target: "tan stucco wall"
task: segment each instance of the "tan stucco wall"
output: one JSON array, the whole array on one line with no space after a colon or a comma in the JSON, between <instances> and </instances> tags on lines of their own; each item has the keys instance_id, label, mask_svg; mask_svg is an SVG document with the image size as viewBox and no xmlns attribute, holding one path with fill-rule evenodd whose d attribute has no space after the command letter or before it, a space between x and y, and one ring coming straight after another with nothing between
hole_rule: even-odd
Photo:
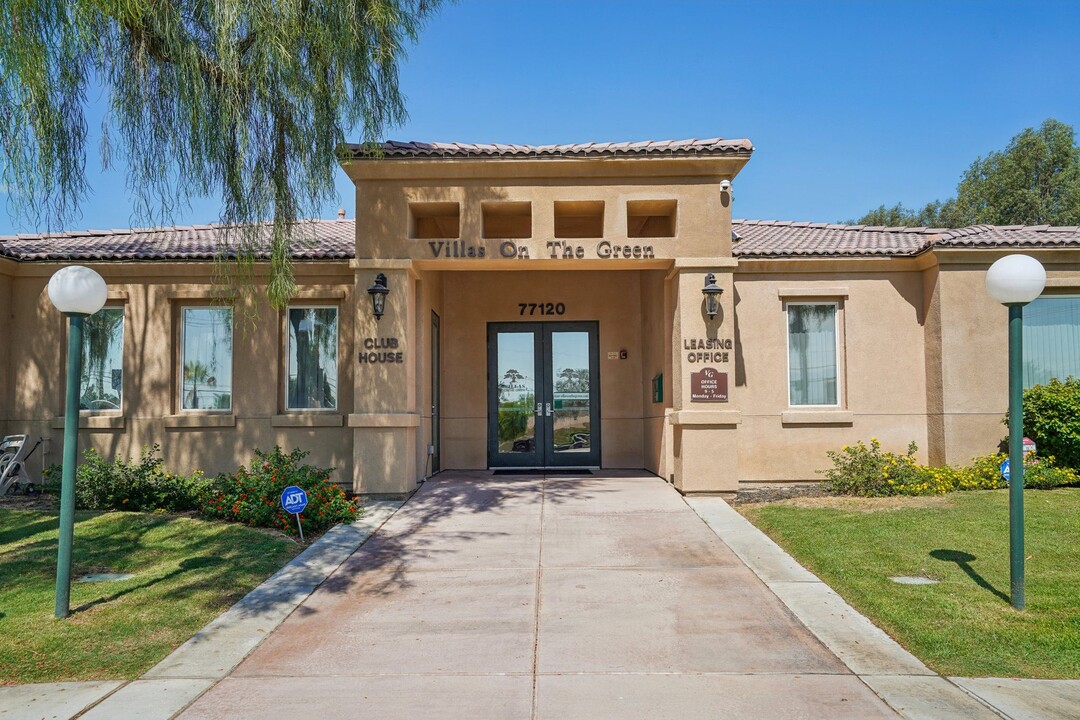
<instances>
[{"instance_id":1,"label":"tan stucco wall","mask_svg":"<svg viewBox=\"0 0 1080 720\"><path fill-rule=\"evenodd\" d=\"M643 467L667 479L670 474L671 432L665 421L667 411L672 405L672 369L671 355L666 339L671 337L671 311L664 271L641 271L639 275L641 297L647 299L641 303L641 335L643 339L641 354L641 400L643 408ZM655 403L652 396L652 380L658 374L662 375L663 402Z\"/></svg>"},{"instance_id":2,"label":"tan stucco wall","mask_svg":"<svg viewBox=\"0 0 1080 720\"><path fill-rule=\"evenodd\" d=\"M13 387L11 365L11 349L14 344L11 333L14 317L14 309L12 302L13 279L12 275L17 269L17 265L11 261L0 259L0 337L4 338L0 345L0 432L5 432L7 419L12 407L12 395Z\"/></svg>"},{"instance_id":3,"label":"tan stucco wall","mask_svg":"<svg viewBox=\"0 0 1080 720\"><path fill-rule=\"evenodd\" d=\"M274 444L311 450L310 462L336 469L334 480L349 484L353 473L350 431L343 426L343 414L352 403L351 346L348 340L352 333L352 274L344 264L297 264L297 279L304 288L296 303L340 305L339 411L322 413L284 413L283 316L262 304L249 307L250 325L241 309L234 312L233 410L225 413L178 411L178 307L209 302L215 292L208 264L116 264L93 264L109 285L110 305L125 309L123 363L124 371L122 411L82 414L79 448L93 447L110 457L138 455L141 447L159 443L167 466L183 473L199 468L210 474L231 470L249 459L253 448L271 449ZM10 369L3 376L11 394L4 406L4 432L51 437L49 461L59 461L63 399L66 323L47 298L47 278L61 266L49 264L22 265L12 285L10 337L21 338Z\"/></svg>"},{"instance_id":4,"label":"tan stucco wall","mask_svg":"<svg viewBox=\"0 0 1080 720\"><path fill-rule=\"evenodd\" d=\"M935 462L964 465L974 456L998 451L999 442L1008 434L1002 420L1008 408L1008 345L1007 330L1008 310L990 297L985 288L985 271L1004 252L988 251L955 251L939 253L940 269L932 292L939 307L940 326L927 345L928 356L938 361L931 374L940 378L941 398L936 406L931 401L931 426L937 429L940 445L934 457ZM1073 250L1033 250L1024 251L1042 262L1047 271L1048 282L1044 294L1074 294L1080 290L1080 254Z\"/></svg>"},{"instance_id":5,"label":"tan stucco wall","mask_svg":"<svg viewBox=\"0 0 1080 720\"><path fill-rule=\"evenodd\" d=\"M563 302L567 313L544 320L561 321L599 321L600 386L602 465L609 468L645 468L643 448L643 422L646 398L642 390L643 356L657 357L663 344L660 336L652 335L642 344L642 305L662 303L658 287L643 288L639 271L614 272L576 271L552 272L443 272L443 463L446 468L487 468L487 323L540 320L521 316L518 302ZM626 349L627 359L608 359L608 353Z\"/></svg>"},{"instance_id":6,"label":"tan stucco wall","mask_svg":"<svg viewBox=\"0 0 1080 720\"><path fill-rule=\"evenodd\" d=\"M456 186L414 186L396 182L360 185L357 195L358 218L372 218L370 222L358 223L358 258L410 258L420 260L446 260L452 248L435 240L409 238L409 202L454 201L460 205L460 237L466 250L483 248L486 265L507 259L500 249L505 239L482 237L482 203L494 201L523 201L531 204L531 237L513 239L514 246L527 250L529 260L563 260L564 242L582 249L584 258L595 261L599 267L619 261L598 258L596 248L602 242L618 246L649 246L657 258L730 255L730 213L723 206L713 179L673 182L669 179L654 183L615 178L588 182L576 179L550 179L546 185L516 184L493 186L483 181L467 180ZM605 205L603 238L557 239L554 233L554 203L560 200L602 201ZM632 238L627 235L627 202L634 200L678 200L675 237Z\"/></svg>"},{"instance_id":7,"label":"tan stucco wall","mask_svg":"<svg viewBox=\"0 0 1080 720\"><path fill-rule=\"evenodd\" d=\"M914 440L924 461L959 464L996 448L1007 398L1006 310L986 295L983 276L1001 250L935 248L915 258L870 257L759 259L732 258L730 194L719 191L720 180L733 178L747 158L580 159L356 162L345 167L357 184L356 260L296 264L302 302L340 305L339 408L329 413L283 413L283 317L261 303L238 310L234 344L233 410L225 414L178 412L178 307L208 302L215 291L207 263L104 263L94 265L110 285L110 303L125 307L123 411L85 417L79 443L111 455L135 455L144 444L160 443L168 466L178 470L228 471L249 458L252 448L279 444L312 450L311 462L338 469L336 479L360 494L406 494L431 472L429 449L433 438L431 313L441 320L441 469L474 469L487 467L487 327L490 322L595 321L599 324L601 463L604 468L647 468L687 493L735 491L741 484L818 480L829 450L876 436L886 449L901 452ZM60 438L65 325L43 290L59 265L0 261L0 367L0 430ZM838 303L840 401L836 407L799 408L788 405L787 306L792 300ZM434 251L430 240L409 238L409 202L457 202L461 228L454 250ZM604 202L603 238L566 239L572 257L551 257L557 201ZM513 258L503 255L505 238L482 237L482 203L502 200L530 202L531 232L513 240ZM676 230L672 238L629 238L626 203L636 200L677 200ZM1046 264L1050 278L1047 293L1080 291L1080 251L1059 248L1028 251ZM705 366L729 374L729 402L703 403L691 399L691 375ZM688 342L731 340L728 358L694 362ZM390 287L385 317L374 319L366 290L381 271ZM392 340L402 362L360 363L366 343ZM723 290L717 318L706 317L701 289L709 272ZM521 316L519 303L564 303L565 315L547 318ZM603 258L597 252L599 243L639 249L641 257ZM664 402L652 402L652 378L663 374ZM244 325L248 311L259 316L255 325ZM60 444L54 441L49 460L57 460ZM608 359L625 349L627 359Z\"/></svg>"},{"instance_id":8,"label":"tan stucco wall","mask_svg":"<svg viewBox=\"0 0 1080 720\"><path fill-rule=\"evenodd\" d=\"M843 264L833 261L790 263L793 271L782 273L782 263L742 261L735 278L737 329L736 383L742 415L739 437L740 480L749 482L821 479L816 472L829 464L824 451L876 436L888 450L903 452L910 441L916 441L925 460L927 450L923 275L911 261L887 261L865 266L863 271L843 272ZM838 302L839 359L839 404L836 408L793 407L788 404L787 302Z\"/></svg>"},{"instance_id":9,"label":"tan stucco wall","mask_svg":"<svg viewBox=\"0 0 1080 720\"><path fill-rule=\"evenodd\" d=\"M386 317L375 323L365 291L374 270L332 263L299 267L299 279L307 302L341 304L340 405L338 413L286 415L282 410L282 320L263 305L256 325L246 333L238 313L234 355L234 411L223 415L176 412L176 308L205 301L213 292L208 266L197 264L98 264L110 287L110 304L125 307L123 412L84 418L79 442L109 455L135 455L144 444L160 443L167 463L177 470L223 471L246 461L252 448L278 444L312 450L312 462L338 468L337 479L364 493L406 493L426 474L431 436L430 313L435 308L442 322L443 469L486 467L486 323L521 321L518 302L564 301L568 312L560 320L599 320L603 466L648 468L689 492L726 490L740 483L815 480L827 464L826 451L876 435L887 449L901 451L914 439L924 460L959 464L995 449L1004 432L1007 362L1004 309L985 294L984 271L1001 252L963 250L909 260L743 261L718 273L726 289L720 322L712 328L699 309L702 268L572 270L559 266L513 272L413 269L412 261L387 270L393 290ZM52 437L49 461L59 459L65 323L48 301L44 286L57 265L8 264L0 274L0 318L8 341L0 350L2 431ZM841 407L803 410L788 407L785 300L838 300L841 335ZM730 404L705 406L688 402L686 376L697 367L684 362L686 337L732 335ZM1080 252L1046 251L1036 254L1049 268L1048 294L1080 291ZM355 350L365 337L398 336L408 361L399 365L359 366ZM652 403L651 380L659 371L664 373L664 403ZM627 349L628 360L607 360L607 353Z\"/></svg>"}]
</instances>

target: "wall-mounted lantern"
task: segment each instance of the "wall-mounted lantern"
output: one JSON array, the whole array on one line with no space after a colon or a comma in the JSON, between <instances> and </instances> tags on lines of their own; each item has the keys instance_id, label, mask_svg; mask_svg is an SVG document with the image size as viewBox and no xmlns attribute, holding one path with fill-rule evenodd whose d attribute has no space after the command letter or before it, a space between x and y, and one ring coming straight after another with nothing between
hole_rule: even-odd
<instances>
[{"instance_id":1,"label":"wall-mounted lantern","mask_svg":"<svg viewBox=\"0 0 1080 720\"><path fill-rule=\"evenodd\" d=\"M369 287L367 291L371 297L373 313L377 321L383 316L385 309L386 296L389 292L386 276L382 273L378 273L376 277L373 285Z\"/></svg>"},{"instance_id":2,"label":"wall-mounted lantern","mask_svg":"<svg viewBox=\"0 0 1080 720\"><path fill-rule=\"evenodd\" d=\"M714 273L708 273L705 277L705 284L702 292L705 297L706 312L710 320L714 318L719 311L720 297L724 290L715 283L716 279Z\"/></svg>"}]
</instances>

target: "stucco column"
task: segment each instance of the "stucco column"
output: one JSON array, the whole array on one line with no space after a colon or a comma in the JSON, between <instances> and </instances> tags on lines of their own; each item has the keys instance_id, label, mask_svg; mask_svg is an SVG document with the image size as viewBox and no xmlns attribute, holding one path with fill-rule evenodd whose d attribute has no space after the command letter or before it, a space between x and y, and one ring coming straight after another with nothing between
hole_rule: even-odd
<instances>
[{"instance_id":1,"label":"stucco column","mask_svg":"<svg viewBox=\"0 0 1080 720\"><path fill-rule=\"evenodd\" d=\"M348 417L348 425L353 428L354 492L371 495L405 495L414 489L417 481L416 447L420 416L416 404L416 376L419 354L415 323L416 277L410 260L354 260L357 310L355 325L354 352L350 361L355 363L354 382L354 410ZM383 318L374 318L368 287L372 285L378 273L385 274L388 288Z\"/></svg>"},{"instance_id":2,"label":"stucco column","mask_svg":"<svg viewBox=\"0 0 1080 720\"><path fill-rule=\"evenodd\" d=\"M731 258L677 259L669 283L673 310L672 353L672 408L668 415L673 441L675 486L682 493L733 493L738 487L738 449L736 439L740 415L735 387L734 308L733 272L738 262ZM706 274L715 274L715 283L723 289L720 301L720 311L711 319L706 315L703 290Z\"/></svg>"}]
</instances>

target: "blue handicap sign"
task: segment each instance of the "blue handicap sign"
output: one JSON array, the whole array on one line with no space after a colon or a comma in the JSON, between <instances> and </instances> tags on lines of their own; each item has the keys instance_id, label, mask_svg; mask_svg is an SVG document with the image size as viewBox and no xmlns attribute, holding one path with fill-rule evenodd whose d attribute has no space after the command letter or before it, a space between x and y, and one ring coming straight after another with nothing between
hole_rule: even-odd
<instances>
[{"instance_id":1,"label":"blue handicap sign","mask_svg":"<svg viewBox=\"0 0 1080 720\"><path fill-rule=\"evenodd\" d=\"M296 486L289 486L282 492L281 499L281 504L284 510L291 514L299 514L306 508L308 501L306 493L304 490Z\"/></svg>"},{"instance_id":2,"label":"blue handicap sign","mask_svg":"<svg viewBox=\"0 0 1080 720\"><path fill-rule=\"evenodd\" d=\"M1001 464L1001 473L1006 482L1010 482L1010 462L1008 458Z\"/></svg>"}]
</instances>

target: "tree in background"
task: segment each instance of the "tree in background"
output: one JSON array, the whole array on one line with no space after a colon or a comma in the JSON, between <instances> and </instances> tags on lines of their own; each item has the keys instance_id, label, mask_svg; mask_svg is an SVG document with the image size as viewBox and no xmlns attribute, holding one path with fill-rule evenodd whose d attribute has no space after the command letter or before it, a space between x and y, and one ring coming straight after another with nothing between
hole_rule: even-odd
<instances>
[{"instance_id":1,"label":"tree in background","mask_svg":"<svg viewBox=\"0 0 1080 720\"><path fill-rule=\"evenodd\" d=\"M90 193L85 176L87 146L86 97L102 88L107 104L99 153L106 168L117 152L128 162L127 188L137 200L141 220L156 225L197 196L222 195L221 222L228 227L227 240L238 260L236 277L250 281L254 250L268 248L270 256L269 299L281 309L296 289L290 256L293 243L304 241L301 218L314 217L334 193L333 179L344 134L358 127L362 142L375 142L407 116L398 86L398 62L440 0L0 0L0 181L16 191L8 195L13 210L37 224L64 225Z\"/></svg>"},{"instance_id":2,"label":"tree in background","mask_svg":"<svg viewBox=\"0 0 1080 720\"><path fill-rule=\"evenodd\" d=\"M1080 148L1076 146L1073 127L1049 118L1037 129L1029 128L1014 136L1004 151L991 153L984 158L977 159L965 172L958 185L955 198L930 203L920 210L909 209L900 204L889 207L883 205L854 222L867 225L945 227L960 227L976 224L1012 225L1019 224L1080 225Z\"/></svg>"}]
</instances>

